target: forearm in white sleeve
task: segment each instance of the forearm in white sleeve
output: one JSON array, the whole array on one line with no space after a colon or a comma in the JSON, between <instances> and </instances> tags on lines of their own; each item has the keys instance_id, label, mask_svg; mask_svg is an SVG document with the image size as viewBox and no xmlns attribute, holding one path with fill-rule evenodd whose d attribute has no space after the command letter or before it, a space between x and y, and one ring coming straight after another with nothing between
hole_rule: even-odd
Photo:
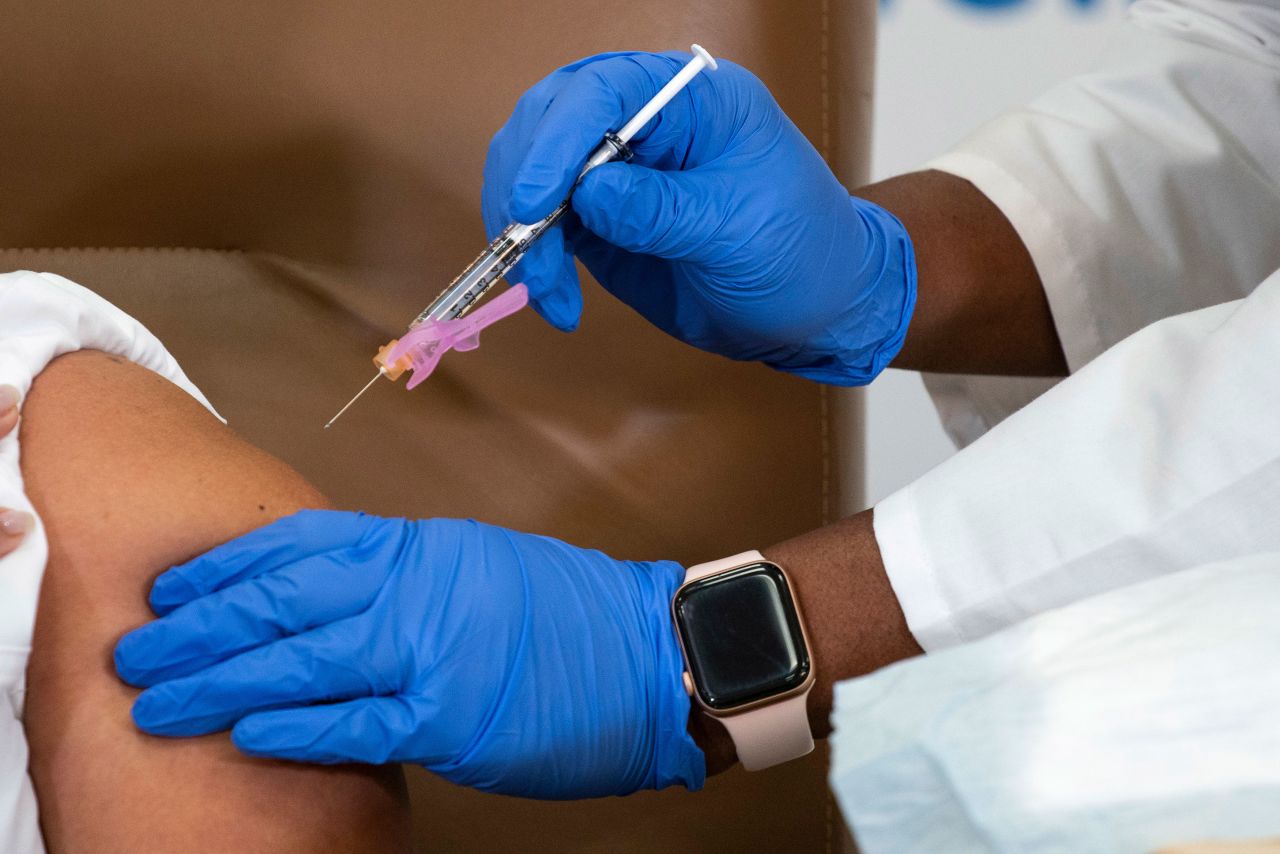
<instances>
[{"instance_id":1,"label":"forearm in white sleeve","mask_svg":"<svg viewBox=\"0 0 1280 854\"><path fill-rule=\"evenodd\" d=\"M1123 338L1157 320L1243 297L1280 265L1280 5L1272 0L1136 0L1126 23L1091 72L1066 81L1028 104L988 123L952 150L927 165L969 180L1005 214L1028 250L1042 282L1070 370L1074 372ZM928 375L925 380L954 439L965 445L1047 387L1026 380Z\"/></svg>"},{"instance_id":2,"label":"forearm in white sleeve","mask_svg":"<svg viewBox=\"0 0 1280 854\"><path fill-rule=\"evenodd\" d=\"M1245 299L1170 318L1134 334L956 456L876 507L874 526L887 571L915 638L930 651L974 639L1038 613L1157 575L1213 561L1280 548L1280 316L1280 275L1277 271Z\"/></svg>"}]
</instances>

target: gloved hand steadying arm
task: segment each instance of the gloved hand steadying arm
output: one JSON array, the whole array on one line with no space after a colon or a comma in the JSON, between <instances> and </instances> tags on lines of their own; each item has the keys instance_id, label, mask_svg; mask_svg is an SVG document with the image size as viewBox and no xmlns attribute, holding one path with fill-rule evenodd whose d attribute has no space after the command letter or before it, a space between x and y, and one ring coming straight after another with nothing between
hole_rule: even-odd
<instances>
[{"instance_id":1,"label":"gloved hand steadying arm","mask_svg":"<svg viewBox=\"0 0 1280 854\"><path fill-rule=\"evenodd\" d=\"M574 193L571 214L530 250L512 276L528 285L533 305L549 322L566 331L577 326L582 304L573 255L610 291L664 331L698 347L739 360L754 360L819 381L850 386L869 383L900 350L915 302L915 264L910 240L902 224L882 207L851 196L757 78L741 67L722 60L718 72L700 74L631 141L636 156L628 163L609 163L588 173ZM569 191L585 159L607 130L616 130L667 82L689 56L682 54L621 53L591 57L557 70L528 91L490 145L485 171L482 212L491 238L511 220L531 222L549 213Z\"/></svg>"},{"instance_id":2,"label":"gloved hand steadying arm","mask_svg":"<svg viewBox=\"0 0 1280 854\"><path fill-rule=\"evenodd\" d=\"M703 755L686 732L690 703L681 683L682 661L670 614L670 600L684 575L676 563L625 562L554 540L469 521L386 519L348 513L303 510L159 576L149 598L160 619L125 636L116 647L116 667L125 681L149 688L136 700L133 715L140 728L157 735L190 736L233 727L232 740L246 753L313 763L413 761L456 783L489 791L541 798L572 798L618 794L679 783L699 789L705 773Z\"/></svg>"}]
</instances>

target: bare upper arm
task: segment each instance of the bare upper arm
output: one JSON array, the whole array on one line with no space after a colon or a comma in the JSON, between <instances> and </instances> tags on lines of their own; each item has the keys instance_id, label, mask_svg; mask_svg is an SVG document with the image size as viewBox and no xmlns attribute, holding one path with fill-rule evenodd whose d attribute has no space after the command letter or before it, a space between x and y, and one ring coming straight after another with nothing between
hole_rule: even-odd
<instances>
[{"instance_id":1,"label":"bare upper arm","mask_svg":"<svg viewBox=\"0 0 1280 854\"><path fill-rule=\"evenodd\" d=\"M407 809L398 769L310 767L252 760L237 753L223 734L188 740L163 740L142 735L133 726L128 711L136 691L116 680L110 653L121 634L151 618L145 599L153 577L166 568L299 508L326 506L325 499L288 466L242 441L181 390L143 368L103 353L83 352L58 358L38 379L23 409L21 440L25 486L45 524L50 545L29 669L25 723L31 747L31 770L40 801L43 830L51 850L167 850L216 851L395 850L407 847Z\"/></svg>"}]
</instances>

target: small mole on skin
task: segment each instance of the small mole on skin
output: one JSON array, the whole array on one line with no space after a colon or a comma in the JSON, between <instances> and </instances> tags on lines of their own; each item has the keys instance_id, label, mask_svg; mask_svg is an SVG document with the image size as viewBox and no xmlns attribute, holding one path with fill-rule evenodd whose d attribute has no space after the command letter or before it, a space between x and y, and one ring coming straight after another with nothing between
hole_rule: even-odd
<instances>
[{"instance_id":1,"label":"small mole on skin","mask_svg":"<svg viewBox=\"0 0 1280 854\"><path fill-rule=\"evenodd\" d=\"M265 505L261 504L258 505L260 511L265 511Z\"/></svg>"}]
</instances>

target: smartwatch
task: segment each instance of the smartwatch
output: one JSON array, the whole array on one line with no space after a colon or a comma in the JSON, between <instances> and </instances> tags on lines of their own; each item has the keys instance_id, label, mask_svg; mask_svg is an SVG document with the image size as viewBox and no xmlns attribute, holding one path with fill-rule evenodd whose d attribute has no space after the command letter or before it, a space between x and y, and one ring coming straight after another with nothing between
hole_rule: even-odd
<instances>
[{"instance_id":1,"label":"smartwatch","mask_svg":"<svg viewBox=\"0 0 1280 854\"><path fill-rule=\"evenodd\" d=\"M748 770L760 770L807 754L815 747L805 706L815 678L804 623L785 571L755 550L690 568L672 601L674 623L685 660L684 686L705 713L722 722L734 742L740 762Z\"/></svg>"}]
</instances>

